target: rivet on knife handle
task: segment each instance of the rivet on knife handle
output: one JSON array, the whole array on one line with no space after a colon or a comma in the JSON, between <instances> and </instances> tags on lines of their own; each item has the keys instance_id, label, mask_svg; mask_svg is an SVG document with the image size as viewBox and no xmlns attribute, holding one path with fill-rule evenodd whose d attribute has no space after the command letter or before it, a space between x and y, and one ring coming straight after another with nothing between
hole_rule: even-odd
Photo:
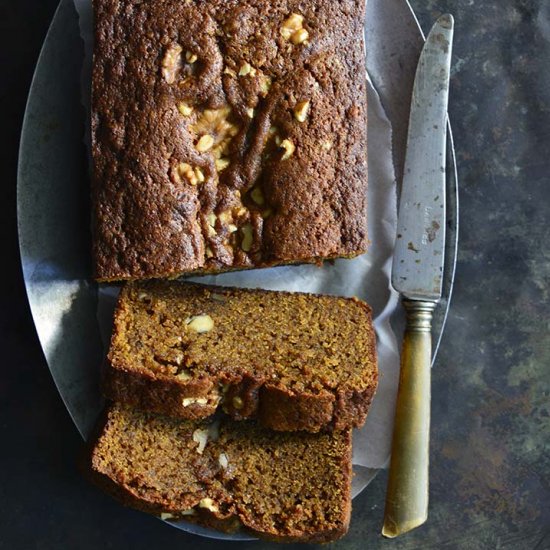
<instances>
[{"instance_id":1,"label":"rivet on knife handle","mask_svg":"<svg viewBox=\"0 0 550 550\"><path fill-rule=\"evenodd\" d=\"M402 351L400 382L396 409L391 461L387 492L384 524L382 535L393 538L418 526L426 521L428 508L429 435L430 417L431 322L436 303L408 300L403 300L407 314L407 324Z\"/></svg>"}]
</instances>

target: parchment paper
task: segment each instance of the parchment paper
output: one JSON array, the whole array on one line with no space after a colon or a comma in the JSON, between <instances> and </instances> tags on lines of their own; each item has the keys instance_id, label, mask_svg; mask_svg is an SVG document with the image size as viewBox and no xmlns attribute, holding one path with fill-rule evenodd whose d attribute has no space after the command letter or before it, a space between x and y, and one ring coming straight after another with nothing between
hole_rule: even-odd
<instances>
[{"instance_id":1,"label":"parchment paper","mask_svg":"<svg viewBox=\"0 0 550 550\"><path fill-rule=\"evenodd\" d=\"M396 336L390 324L390 318L395 314L398 303L397 295L390 285L391 258L396 230L396 191L394 161L392 154L392 128L370 79L366 76L368 83L368 155L369 159L368 220L369 237L372 243L368 253L353 260L337 260L320 268L315 266L292 266L232 273L189 279L205 283L243 287L320 293L347 296L356 296L367 301L374 310L380 375L378 389L365 426L354 433L353 461L355 474L353 492L355 497L373 477L372 469L386 468L390 452L391 435L399 369L399 352ZM82 93L83 103L89 113L90 97L91 56L93 44L91 0L73 0L79 14L81 35L85 43L86 57L82 73ZM116 287L102 286L100 290L98 317L105 347L107 347L110 334L112 314L117 292ZM371 1L369 18L371 22L378 20L378 11L384 11L384 2Z\"/></svg>"}]
</instances>

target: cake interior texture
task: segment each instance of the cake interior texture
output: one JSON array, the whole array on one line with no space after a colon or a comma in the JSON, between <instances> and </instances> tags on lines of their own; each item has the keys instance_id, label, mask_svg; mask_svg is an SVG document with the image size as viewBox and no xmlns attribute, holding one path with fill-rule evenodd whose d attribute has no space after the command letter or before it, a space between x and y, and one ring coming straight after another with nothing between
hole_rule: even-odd
<instances>
[{"instance_id":1,"label":"cake interior texture","mask_svg":"<svg viewBox=\"0 0 550 550\"><path fill-rule=\"evenodd\" d=\"M286 541L294 540L322 542L342 536L348 528L351 505L350 491L351 473L351 430L322 434L272 432L251 421L237 422L226 418L194 421L174 419L137 411L119 404L113 404L108 407L105 419L89 458L89 468L95 482L127 505L170 519L182 518L227 531L244 527L263 537Z\"/></svg>"},{"instance_id":2,"label":"cake interior texture","mask_svg":"<svg viewBox=\"0 0 550 550\"><path fill-rule=\"evenodd\" d=\"M189 0L94 0L95 36L92 95L93 217L95 277L101 281L173 276L190 272L212 272L354 256L367 250L366 201L367 174L366 143L366 88L363 32L364 0Z\"/></svg>"},{"instance_id":3,"label":"cake interior texture","mask_svg":"<svg viewBox=\"0 0 550 550\"><path fill-rule=\"evenodd\" d=\"M308 397L299 414L316 415L315 401L327 407L327 417L319 422L329 423L342 413L338 427L357 426L363 423L377 384L378 376L374 333L370 308L364 302L351 298L206 286L173 281L148 281L126 284L119 299L106 376L107 397L177 416L201 416L201 405L205 416L214 412L208 407L220 405L236 418L253 417L263 408L264 425L277 428L279 419L283 424L277 429L290 429L291 418L281 419L282 414L293 412L277 406L275 397ZM158 391L156 402L145 398ZM274 400L272 404L263 392L267 390ZM309 429L306 423L294 429Z\"/></svg>"}]
</instances>

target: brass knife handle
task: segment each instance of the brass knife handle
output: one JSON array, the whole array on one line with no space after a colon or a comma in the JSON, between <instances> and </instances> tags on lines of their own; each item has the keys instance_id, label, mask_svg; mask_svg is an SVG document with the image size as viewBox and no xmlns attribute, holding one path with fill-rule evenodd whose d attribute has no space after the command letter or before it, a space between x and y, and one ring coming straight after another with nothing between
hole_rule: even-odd
<instances>
[{"instance_id":1,"label":"brass knife handle","mask_svg":"<svg viewBox=\"0 0 550 550\"><path fill-rule=\"evenodd\" d=\"M386 499L386 503L382 535L392 538L418 527L426 521L428 512L429 432L430 428L431 368L431 330L433 314L436 304L432 302L403 300L407 315L407 322L402 351L400 378L395 417L391 459Z\"/></svg>"}]
</instances>

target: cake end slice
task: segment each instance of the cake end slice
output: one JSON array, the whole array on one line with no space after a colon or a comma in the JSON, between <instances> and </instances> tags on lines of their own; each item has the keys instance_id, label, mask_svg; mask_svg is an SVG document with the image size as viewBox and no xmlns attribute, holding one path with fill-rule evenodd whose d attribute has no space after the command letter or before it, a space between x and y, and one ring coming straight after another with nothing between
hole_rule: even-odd
<instances>
[{"instance_id":1,"label":"cake end slice","mask_svg":"<svg viewBox=\"0 0 550 550\"><path fill-rule=\"evenodd\" d=\"M351 505L351 430L320 434L272 432L252 421L236 422L228 418L204 421L180 420L138 411L119 404L113 404L108 407L87 460L87 471L95 483L124 504L172 520L183 519L225 531L245 530L267 539L285 542L329 542L345 534L349 525Z\"/></svg>"}]
</instances>

